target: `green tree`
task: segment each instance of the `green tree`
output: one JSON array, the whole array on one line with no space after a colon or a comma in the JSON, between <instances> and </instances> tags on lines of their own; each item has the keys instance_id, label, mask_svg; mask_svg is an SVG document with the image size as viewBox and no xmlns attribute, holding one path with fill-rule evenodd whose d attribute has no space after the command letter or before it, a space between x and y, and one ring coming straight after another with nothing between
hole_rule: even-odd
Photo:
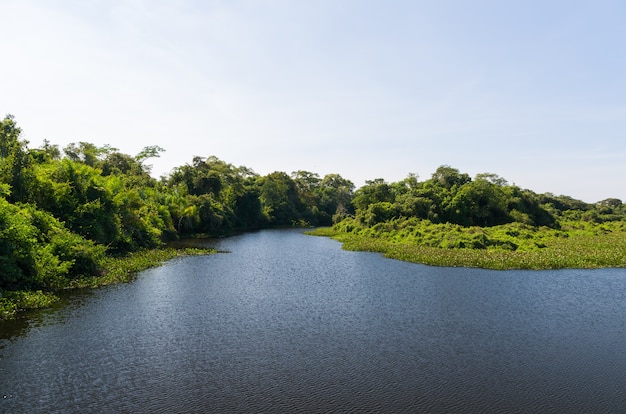
<instances>
[{"instance_id":1,"label":"green tree","mask_svg":"<svg viewBox=\"0 0 626 414\"><path fill-rule=\"evenodd\" d=\"M369 205L364 209L358 210L356 217L358 221L368 226L372 226L376 224L388 221L397 216L397 212L393 204L389 202L376 202Z\"/></svg>"},{"instance_id":2,"label":"green tree","mask_svg":"<svg viewBox=\"0 0 626 414\"><path fill-rule=\"evenodd\" d=\"M320 224L329 225L333 222L338 222L354 213L352 206L352 199L355 186L351 181L344 178L338 174L326 174L322 180L318 188L319 196Z\"/></svg>"},{"instance_id":3,"label":"green tree","mask_svg":"<svg viewBox=\"0 0 626 414\"><path fill-rule=\"evenodd\" d=\"M523 190L516 186L509 186L504 189L507 193L507 208L512 218L518 222L534 226L548 226L553 227L557 225L557 221L553 214L540 204L540 196L529 190Z\"/></svg>"},{"instance_id":4,"label":"green tree","mask_svg":"<svg viewBox=\"0 0 626 414\"><path fill-rule=\"evenodd\" d=\"M356 190L353 197L352 202L357 211L360 210L366 210L369 205L380 202L394 202L394 196L391 187L381 177L373 180L367 180L365 185Z\"/></svg>"},{"instance_id":5,"label":"green tree","mask_svg":"<svg viewBox=\"0 0 626 414\"><path fill-rule=\"evenodd\" d=\"M0 183L7 184L10 188L9 200L14 202L27 201L29 187L33 178L32 169L33 160L27 148L28 141L20 140L21 130L16 124L12 115L7 115L0 123Z\"/></svg>"},{"instance_id":6,"label":"green tree","mask_svg":"<svg viewBox=\"0 0 626 414\"><path fill-rule=\"evenodd\" d=\"M447 216L450 222L467 226L475 225L480 226L492 226L513 221L507 211L506 195L500 186L492 183L484 179L480 178L475 181L466 183L461 186L453 197L451 201L447 206Z\"/></svg>"},{"instance_id":7,"label":"green tree","mask_svg":"<svg viewBox=\"0 0 626 414\"><path fill-rule=\"evenodd\" d=\"M164 151L165 153L165 149L157 145L148 146L144 147L140 153L135 156L135 159L144 166L144 170L147 172L150 172L152 166L147 166L143 164L146 160L154 158L159 158Z\"/></svg>"},{"instance_id":8,"label":"green tree","mask_svg":"<svg viewBox=\"0 0 626 414\"><path fill-rule=\"evenodd\" d=\"M296 184L285 172L273 172L259 179L259 187L260 191L259 196L263 213L269 223L275 225L289 225L301 219L304 210L304 206L300 200Z\"/></svg>"},{"instance_id":9,"label":"green tree","mask_svg":"<svg viewBox=\"0 0 626 414\"><path fill-rule=\"evenodd\" d=\"M256 228L263 224L265 219L262 214L259 192L258 176L250 169L246 167L236 167L213 156L207 158L195 156L191 165L187 164L174 170L167 181L167 185L170 190L175 192L185 201L177 203L174 222L178 222L184 231L200 231L215 234L223 234L231 232L235 228L239 229ZM195 211L194 215L185 214L185 212ZM188 207L195 206L195 210Z\"/></svg>"},{"instance_id":10,"label":"green tree","mask_svg":"<svg viewBox=\"0 0 626 414\"><path fill-rule=\"evenodd\" d=\"M100 164L102 171L102 175L106 176L113 175L140 176L144 175L143 166L136 158L129 155L114 151L106 156L106 157Z\"/></svg>"},{"instance_id":11,"label":"green tree","mask_svg":"<svg viewBox=\"0 0 626 414\"><path fill-rule=\"evenodd\" d=\"M304 211L301 218L312 225L318 225L320 220L321 213L319 208L320 198L320 193L319 189L321 180L318 174L302 170L298 170L300 171L292 172L291 176L296 186L299 196L301 204L303 205Z\"/></svg>"},{"instance_id":12,"label":"green tree","mask_svg":"<svg viewBox=\"0 0 626 414\"><path fill-rule=\"evenodd\" d=\"M447 165L441 165L432 175L431 181L440 185L450 191L454 187L459 187L471 181L471 179L468 174L462 173L457 169L451 167Z\"/></svg>"},{"instance_id":13,"label":"green tree","mask_svg":"<svg viewBox=\"0 0 626 414\"><path fill-rule=\"evenodd\" d=\"M86 164L76 162L66 158L56 163L43 167L39 175L37 205L54 214L54 216L65 222L71 230L89 239L104 245L115 244L119 238L120 228L120 223L118 215L118 207L114 201L114 197L107 186L105 178L101 176L100 171Z\"/></svg>"},{"instance_id":14,"label":"green tree","mask_svg":"<svg viewBox=\"0 0 626 414\"><path fill-rule=\"evenodd\" d=\"M99 147L92 143L82 141L78 143L71 143L63 149L64 152L69 159L75 162L80 162L92 167L99 167L102 160L108 155L119 150L108 145Z\"/></svg>"},{"instance_id":15,"label":"green tree","mask_svg":"<svg viewBox=\"0 0 626 414\"><path fill-rule=\"evenodd\" d=\"M15 206L0 196L0 265L3 269L0 273L0 290L45 289L54 289L64 286L68 280L82 276L90 276L97 273L104 256L104 247L98 246L78 235L72 233L60 222L51 215L30 205Z\"/></svg>"},{"instance_id":16,"label":"green tree","mask_svg":"<svg viewBox=\"0 0 626 414\"><path fill-rule=\"evenodd\" d=\"M50 162L54 160L59 160L61 157L61 152L58 147L58 145L52 145L48 140L44 140L41 148L35 149L31 149L30 153L34 161L40 164L46 162Z\"/></svg>"},{"instance_id":17,"label":"green tree","mask_svg":"<svg viewBox=\"0 0 626 414\"><path fill-rule=\"evenodd\" d=\"M238 193L235 202L235 221L234 223L236 228L241 229L256 229L262 227L267 223L266 218L263 214L263 210L260 198L260 190L255 181L246 180L244 187L240 193Z\"/></svg>"}]
</instances>

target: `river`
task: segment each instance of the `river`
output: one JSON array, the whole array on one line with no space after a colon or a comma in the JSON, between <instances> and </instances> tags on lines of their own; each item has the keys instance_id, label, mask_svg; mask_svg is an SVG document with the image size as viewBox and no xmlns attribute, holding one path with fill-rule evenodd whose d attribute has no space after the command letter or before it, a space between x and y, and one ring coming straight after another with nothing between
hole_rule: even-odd
<instances>
[{"instance_id":1,"label":"river","mask_svg":"<svg viewBox=\"0 0 626 414\"><path fill-rule=\"evenodd\" d=\"M373 253L343 251L339 243L331 239L304 235L301 230L265 230L210 242L223 253L175 259L158 268L141 272L132 282L74 294L53 309L34 313L17 321L0 322L0 413L71 413L334 412L480 413L489 412L595 413L626 412L626 269L535 271L501 271L423 266L391 260Z\"/></svg>"}]
</instances>

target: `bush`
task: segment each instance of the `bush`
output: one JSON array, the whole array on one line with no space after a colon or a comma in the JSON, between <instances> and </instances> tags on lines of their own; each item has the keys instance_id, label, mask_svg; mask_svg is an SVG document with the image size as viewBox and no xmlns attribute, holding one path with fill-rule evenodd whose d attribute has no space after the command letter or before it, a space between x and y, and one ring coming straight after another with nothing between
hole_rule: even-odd
<instances>
[{"instance_id":1,"label":"bush","mask_svg":"<svg viewBox=\"0 0 626 414\"><path fill-rule=\"evenodd\" d=\"M11 290L61 288L65 286L70 279L83 275L94 275L98 270L104 257L105 248L69 231L64 225L48 213L37 209L31 205L14 205L0 197L0 265L3 269L0 278L0 290Z\"/></svg>"}]
</instances>

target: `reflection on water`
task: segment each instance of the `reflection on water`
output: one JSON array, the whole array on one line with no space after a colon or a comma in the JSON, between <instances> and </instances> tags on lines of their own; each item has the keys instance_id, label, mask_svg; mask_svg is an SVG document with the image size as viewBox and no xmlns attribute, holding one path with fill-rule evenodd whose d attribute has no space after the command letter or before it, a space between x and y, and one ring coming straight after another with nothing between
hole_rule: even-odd
<instances>
[{"instance_id":1,"label":"reflection on water","mask_svg":"<svg viewBox=\"0 0 626 414\"><path fill-rule=\"evenodd\" d=\"M428 267L385 259L376 254L342 251L334 240L306 236L295 230L273 230L218 240L216 248L230 253L173 260L162 267L141 273L133 283L114 286L73 297L53 311L33 315L27 320L0 324L0 398L0 412L464 412L623 412L626 407L626 326L626 277L624 269L502 272L473 269Z\"/></svg>"}]
</instances>

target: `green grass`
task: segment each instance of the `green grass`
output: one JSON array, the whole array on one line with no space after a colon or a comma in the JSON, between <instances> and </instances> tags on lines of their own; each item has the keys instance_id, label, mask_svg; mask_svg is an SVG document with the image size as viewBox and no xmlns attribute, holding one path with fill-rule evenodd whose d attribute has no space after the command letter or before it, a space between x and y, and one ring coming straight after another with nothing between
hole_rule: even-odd
<instances>
[{"instance_id":1,"label":"green grass","mask_svg":"<svg viewBox=\"0 0 626 414\"><path fill-rule=\"evenodd\" d=\"M317 229L309 234L331 237L343 243L343 248L347 250L379 252L390 258L429 265L471 267L494 269L544 269L626 267L626 226L621 222L599 224L572 222L563 223L561 229L535 228L518 224L512 224L487 228L467 227L445 224L399 220L395 223L386 223L369 228L358 227L351 223L340 224L332 228Z\"/></svg>"},{"instance_id":2,"label":"green grass","mask_svg":"<svg viewBox=\"0 0 626 414\"><path fill-rule=\"evenodd\" d=\"M179 256L202 255L216 252L209 249L187 247L182 249L164 248L140 251L119 257L106 257L101 273L97 276L79 278L71 281L63 289L94 288L101 286L130 281L137 272L160 265L167 261ZM0 298L0 319L7 319L15 316L19 311L48 307L60 299L54 292L39 291L25 291L3 292Z\"/></svg>"}]
</instances>

